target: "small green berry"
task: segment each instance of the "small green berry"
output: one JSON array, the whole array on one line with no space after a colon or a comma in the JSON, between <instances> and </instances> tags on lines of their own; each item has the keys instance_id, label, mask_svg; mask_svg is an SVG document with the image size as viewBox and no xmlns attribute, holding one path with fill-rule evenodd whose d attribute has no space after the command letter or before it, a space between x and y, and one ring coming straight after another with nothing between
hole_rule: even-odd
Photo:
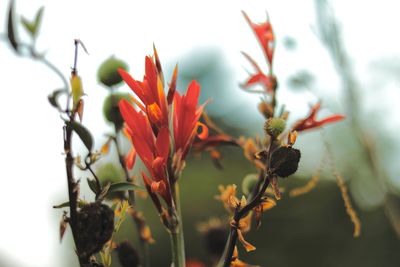
<instances>
[{"instance_id":1,"label":"small green berry","mask_svg":"<svg viewBox=\"0 0 400 267\"><path fill-rule=\"evenodd\" d=\"M130 99L129 94L125 93L113 93L115 94L111 94L105 98L103 106L103 114L105 118L108 122L114 123L117 128L117 129L121 129L123 125L124 121L120 113L119 107L118 104L120 100L124 99L130 101Z\"/></svg>"},{"instance_id":2,"label":"small green berry","mask_svg":"<svg viewBox=\"0 0 400 267\"><path fill-rule=\"evenodd\" d=\"M102 63L99 68L97 73L98 81L104 85L108 87L116 86L117 85L122 82L122 79L118 71L119 68L126 70L128 69L128 68L127 64L123 61L118 59L113 56L111 56Z\"/></svg>"},{"instance_id":3,"label":"small green berry","mask_svg":"<svg viewBox=\"0 0 400 267\"><path fill-rule=\"evenodd\" d=\"M265 122L264 129L268 135L275 138L277 137L285 130L286 124L285 120L284 120L280 118L270 118Z\"/></svg>"}]
</instances>

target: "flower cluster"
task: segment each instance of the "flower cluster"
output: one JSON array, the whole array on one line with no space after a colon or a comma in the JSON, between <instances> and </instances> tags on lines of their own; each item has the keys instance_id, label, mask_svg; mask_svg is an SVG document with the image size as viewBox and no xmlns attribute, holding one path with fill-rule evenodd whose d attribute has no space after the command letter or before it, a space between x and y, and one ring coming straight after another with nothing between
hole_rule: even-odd
<instances>
[{"instance_id":1,"label":"flower cluster","mask_svg":"<svg viewBox=\"0 0 400 267\"><path fill-rule=\"evenodd\" d=\"M168 207L173 207L172 187L178 178L184 166L184 162L190 148L196 136L203 140L208 134L208 128L199 121L204 105L198 106L198 102L200 91L200 86L195 80L189 84L186 94L181 94L176 90L177 78L177 66L174 71L167 95L164 91L164 79L158 55L154 48L155 59L148 56L145 59L145 74L142 81L136 80L125 70L119 68L119 74L136 95L131 97L132 102L136 104L137 110L129 101L122 99L119 103L120 112L125 122L125 128L132 143L132 149L126 160L127 165L132 169L137 153L148 171L142 173L143 181L157 208L161 213L161 206L158 195L164 200Z\"/></svg>"}]
</instances>

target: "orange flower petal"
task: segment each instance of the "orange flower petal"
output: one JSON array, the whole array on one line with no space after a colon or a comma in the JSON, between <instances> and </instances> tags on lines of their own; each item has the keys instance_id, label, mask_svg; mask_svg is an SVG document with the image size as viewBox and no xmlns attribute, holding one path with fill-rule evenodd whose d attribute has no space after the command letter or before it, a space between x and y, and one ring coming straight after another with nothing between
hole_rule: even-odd
<instances>
[{"instance_id":1,"label":"orange flower petal","mask_svg":"<svg viewBox=\"0 0 400 267\"><path fill-rule=\"evenodd\" d=\"M205 140L208 136L209 135L209 131L208 127L204 124L200 122L197 122L197 128L198 126L197 130L198 129L200 125L201 131L200 133L197 133L197 135L201 140Z\"/></svg>"}]
</instances>

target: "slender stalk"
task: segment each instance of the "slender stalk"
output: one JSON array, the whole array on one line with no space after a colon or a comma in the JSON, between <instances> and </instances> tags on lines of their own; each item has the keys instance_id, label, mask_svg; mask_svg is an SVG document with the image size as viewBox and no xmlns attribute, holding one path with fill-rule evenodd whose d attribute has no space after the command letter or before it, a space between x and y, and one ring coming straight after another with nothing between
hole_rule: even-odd
<instances>
[{"instance_id":1,"label":"slender stalk","mask_svg":"<svg viewBox=\"0 0 400 267\"><path fill-rule=\"evenodd\" d=\"M115 132L116 134L114 138L113 139L117 151L118 157L119 162L124 172L125 178L127 182L132 182L132 180L129 174L125 161L124 157L122 153L118 139L118 137L120 130L115 127ZM136 201L134 191L130 191L128 192L129 198L128 200L130 205L134 205Z\"/></svg>"},{"instance_id":2,"label":"slender stalk","mask_svg":"<svg viewBox=\"0 0 400 267\"><path fill-rule=\"evenodd\" d=\"M272 177L270 174L267 174L261 189L258 193L253 199L253 200L241 209L236 209L231 227L230 233L229 237L223 266L228 267L231 265L232 258L238 235L237 232L240 220L248 214L252 209L258 205L268 186Z\"/></svg>"},{"instance_id":3,"label":"slender stalk","mask_svg":"<svg viewBox=\"0 0 400 267\"><path fill-rule=\"evenodd\" d=\"M140 237L141 226L140 223L133 218L139 237L139 242L142 256L141 261L143 267L150 267L150 250L147 242ZM122 153L118 139L118 137L120 130L115 127L115 131L116 135L113 139L113 140L115 144L118 156L119 162L124 172L125 178L127 182L132 182L132 180L129 175L129 173L127 167L125 163L124 157ZM133 207L136 203L136 199L134 191L129 191L128 194L129 195L128 202Z\"/></svg>"},{"instance_id":4,"label":"slender stalk","mask_svg":"<svg viewBox=\"0 0 400 267\"><path fill-rule=\"evenodd\" d=\"M185 255L184 236L182 219L181 212L180 198L179 187L178 183L174 183L173 188L173 196L175 204L176 211L177 223L176 229L173 229L173 231L170 231L172 246L172 255L174 266L175 267L184 267L186 266L185 261Z\"/></svg>"}]
</instances>

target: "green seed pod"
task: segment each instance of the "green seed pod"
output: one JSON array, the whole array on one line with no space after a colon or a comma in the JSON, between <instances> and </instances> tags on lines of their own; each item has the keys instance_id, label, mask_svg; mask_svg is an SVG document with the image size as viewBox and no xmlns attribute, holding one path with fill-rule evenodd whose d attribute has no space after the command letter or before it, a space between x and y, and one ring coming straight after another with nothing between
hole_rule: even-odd
<instances>
[{"instance_id":1,"label":"green seed pod","mask_svg":"<svg viewBox=\"0 0 400 267\"><path fill-rule=\"evenodd\" d=\"M124 121L120 113L119 107L118 104L120 100L124 99L130 101L130 99L129 94L123 93L113 93L115 94L111 94L105 98L103 106L103 112L105 119L109 122L113 123L118 128L116 129L121 129L123 125Z\"/></svg>"},{"instance_id":2,"label":"green seed pod","mask_svg":"<svg viewBox=\"0 0 400 267\"><path fill-rule=\"evenodd\" d=\"M113 56L111 56L102 63L99 68L97 73L98 81L104 85L108 87L111 87L117 85L122 82L122 79L118 72L119 67L120 68L125 70L129 69L128 68L127 64L123 61L118 59Z\"/></svg>"},{"instance_id":3,"label":"green seed pod","mask_svg":"<svg viewBox=\"0 0 400 267\"><path fill-rule=\"evenodd\" d=\"M252 192L258 181L258 175L256 174L249 174L245 176L242 182L242 190L243 194L247 196Z\"/></svg>"},{"instance_id":4,"label":"green seed pod","mask_svg":"<svg viewBox=\"0 0 400 267\"><path fill-rule=\"evenodd\" d=\"M297 170L301 155L300 150L290 147L282 146L277 149L271 154L270 163L270 169L272 172L280 177L286 177L295 173Z\"/></svg>"},{"instance_id":5,"label":"green seed pod","mask_svg":"<svg viewBox=\"0 0 400 267\"><path fill-rule=\"evenodd\" d=\"M268 135L269 135L274 138L275 138L278 136L285 130L286 124L285 120L284 120L280 118L270 118L265 122L264 129Z\"/></svg>"}]
</instances>

